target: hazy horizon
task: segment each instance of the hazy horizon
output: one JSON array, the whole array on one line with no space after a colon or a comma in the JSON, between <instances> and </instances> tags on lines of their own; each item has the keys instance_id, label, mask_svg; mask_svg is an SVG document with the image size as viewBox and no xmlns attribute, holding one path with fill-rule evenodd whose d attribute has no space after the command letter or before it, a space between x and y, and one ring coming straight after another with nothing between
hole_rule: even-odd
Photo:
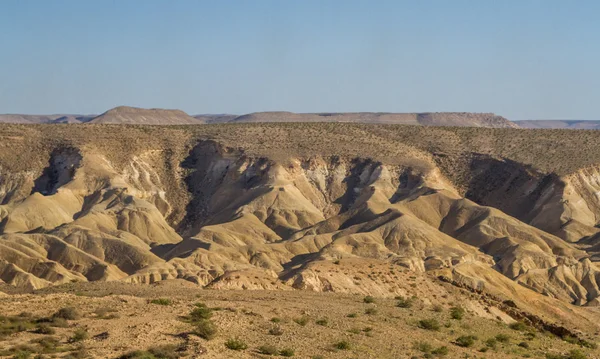
<instances>
[{"instance_id":1,"label":"hazy horizon","mask_svg":"<svg viewBox=\"0 0 600 359\"><path fill-rule=\"evenodd\" d=\"M541 0L492 2L426 0L422 1L329 1L277 2L129 1L125 2L31 1L6 0L0 3L0 44L4 53L0 58L0 114L98 114L117 106L181 109L189 114L242 114L265 111L316 112L492 112L514 121L539 119L594 120L600 73L600 24L595 20L600 4L592 1L569 2Z\"/></svg>"}]
</instances>

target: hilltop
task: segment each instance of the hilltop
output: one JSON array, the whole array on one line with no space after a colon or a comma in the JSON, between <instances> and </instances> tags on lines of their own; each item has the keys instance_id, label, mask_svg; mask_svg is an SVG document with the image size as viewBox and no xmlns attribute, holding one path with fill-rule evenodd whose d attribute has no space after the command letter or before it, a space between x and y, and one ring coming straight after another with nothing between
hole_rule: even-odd
<instances>
[{"instance_id":1,"label":"hilltop","mask_svg":"<svg viewBox=\"0 0 600 359\"><path fill-rule=\"evenodd\" d=\"M198 124L199 122L194 118L182 111L178 110L152 109L146 109L123 106L112 109L88 121L91 124L129 124L162 125Z\"/></svg>"}]
</instances>

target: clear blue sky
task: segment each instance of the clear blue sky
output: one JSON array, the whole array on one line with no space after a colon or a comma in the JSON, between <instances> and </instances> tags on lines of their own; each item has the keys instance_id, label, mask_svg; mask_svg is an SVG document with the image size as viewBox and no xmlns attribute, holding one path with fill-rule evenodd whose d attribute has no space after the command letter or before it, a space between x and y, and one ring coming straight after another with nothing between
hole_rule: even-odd
<instances>
[{"instance_id":1,"label":"clear blue sky","mask_svg":"<svg viewBox=\"0 0 600 359\"><path fill-rule=\"evenodd\" d=\"M55 0L0 0L0 113L99 113L118 105L183 109L189 113L242 113L271 110L303 112L332 111L385 111L394 112L461 111L494 112L512 119L561 118L597 119L600 96L600 1L536 0L449 0L371 1L295 0L254 1Z\"/></svg>"}]
</instances>

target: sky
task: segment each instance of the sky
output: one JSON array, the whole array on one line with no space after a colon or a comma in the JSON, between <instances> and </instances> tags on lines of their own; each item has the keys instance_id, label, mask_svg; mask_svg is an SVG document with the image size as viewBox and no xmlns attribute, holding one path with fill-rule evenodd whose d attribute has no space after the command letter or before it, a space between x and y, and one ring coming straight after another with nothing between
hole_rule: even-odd
<instances>
[{"instance_id":1,"label":"sky","mask_svg":"<svg viewBox=\"0 0 600 359\"><path fill-rule=\"evenodd\" d=\"M493 112L513 120L540 119L578 119L599 120L597 105L600 99L600 1L530 0L418 0L364 1L342 0L207 1L195 0L0 0L0 113L52 114L57 113L97 114L120 105L154 108L178 108L191 114L212 113L240 114L259 111L328 112L441 112L446 111Z\"/></svg>"}]
</instances>

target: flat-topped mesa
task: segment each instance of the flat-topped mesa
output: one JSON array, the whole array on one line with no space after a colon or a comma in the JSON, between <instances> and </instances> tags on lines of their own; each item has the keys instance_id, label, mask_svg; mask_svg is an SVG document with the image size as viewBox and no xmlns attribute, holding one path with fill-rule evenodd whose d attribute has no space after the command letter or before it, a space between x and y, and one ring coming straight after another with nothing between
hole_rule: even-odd
<instances>
[{"instance_id":1,"label":"flat-topped mesa","mask_svg":"<svg viewBox=\"0 0 600 359\"><path fill-rule=\"evenodd\" d=\"M374 112L325 113L297 113L278 111L280 112L258 112L239 116L230 120L229 122L343 122L362 123L385 124L394 124L438 126L479 127L508 128L517 128L518 126L503 117L490 113L448 112L422 113L396 113Z\"/></svg>"},{"instance_id":2,"label":"flat-topped mesa","mask_svg":"<svg viewBox=\"0 0 600 359\"><path fill-rule=\"evenodd\" d=\"M91 120L87 123L96 124L129 124L162 125L172 125L197 124L202 123L180 110L156 109L147 109L124 106L120 106L107 111Z\"/></svg>"}]
</instances>

